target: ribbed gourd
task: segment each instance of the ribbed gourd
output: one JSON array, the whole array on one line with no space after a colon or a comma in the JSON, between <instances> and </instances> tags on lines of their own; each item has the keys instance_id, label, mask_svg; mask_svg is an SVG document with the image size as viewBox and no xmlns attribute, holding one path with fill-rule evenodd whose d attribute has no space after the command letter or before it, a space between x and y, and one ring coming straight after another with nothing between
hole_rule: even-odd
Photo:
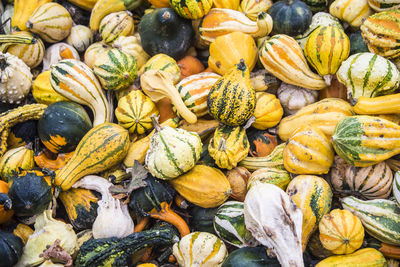
<instances>
[{"instance_id":1,"label":"ribbed gourd","mask_svg":"<svg viewBox=\"0 0 400 267\"><path fill-rule=\"evenodd\" d=\"M84 62L88 67L92 68L94 64L94 61L97 59L98 55L102 53L111 49L111 47L107 45L103 42L98 42L91 44L86 50L84 56Z\"/></svg>"},{"instance_id":2,"label":"ribbed gourd","mask_svg":"<svg viewBox=\"0 0 400 267\"><path fill-rule=\"evenodd\" d=\"M278 34L265 41L261 48L260 47L259 56L260 60L265 69L284 82L309 89L318 90L324 89L327 85L322 77L312 72L308 66L302 50L299 44L292 37L282 34Z\"/></svg>"},{"instance_id":3,"label":"ribbed gourd","mask_svg":"<svg viewBox=\"0 0 400 267\"><path fill-rule=\"evenodd\" d=\"M349 56L350 46L350 41L343 29L335 26L320 26L311 33L306 42L304 49L304 53L308 61L317 71L320 76L323 76L327 84L331 84L332 75L336 74L342 62Z\"/></svg>"},{"instance_id":4,"label":"ribbed gourd","mask_svg":"<svg viewBox=\"0 0 400 267\"><path fill-rule=\"evenodd\" d=\"M369 16L373 14L373 10L368 6L368 0L335 0L330 6L329 10L330 14L348 23L353 27L360 27L364 19L368 18Z\"/></svg>"},{"instance_id":5,"label":"ribbed gourd","mask_svg":"<svg viewBox=\"0 0 400 267\"><path fill-rule=\"evenodd\" d=\"M251 85L249 71L243 60L241 61L226 74L219 79L212 87L208 96L207 103L209 113L217 120L227 125L234 126L239 126L245 124L246 122L254 113L256 97L255 92Z\"/></svg>"},{"instance_id":6,"label":"ribbed gourd","mask_svg":"<svg viewBox=\"0 0 400 267\"><path fill-rule=\"evenodd\" d=\"M71 28L71 30L70 34L68 37L66 41L69 45L73 46L77 51L81 53L86 51L86 50L93 42L93 33L89 27L82 25L76 25Z\"/></svg>"},{"instance_id":7,"label":"ribbed gourd","mask_svg":"<svg viewBox=\"0 0 400 267\"><path fill-rule=\"evenodd\" d=\"M400 1L398 0L368 0L368 3L371 8L378 12L389 10L395 10L399 8L400 6Z\"/></svg>"},{"instance_id":8,"label":"ribbed gourd","mask_svg":"<svg viewBox=\"0 0 400 267\"><path fill-rule=\"evenodd\" d=\"M369 97L373 97L390 94L397 89L400 83L400 73L392 62L376 54L366 52L364 53L359 53L351 56L343 62L337 73L338 80L347 87L347 94L350 101L355 102L358 97L362 96Z\"/></svg>"},{"instance_id":9,"label":"ribbed gourd","mask_svg":"<svg viewBox=\"0 0 400 267\"><path fill-rule=\"evenodd\" d=\"M34 152L32 146L26 145L28 146L22 146L15 148L9 149L0 159L0 178L5 181L8 181L8 178L12 176L13 172L17 172L20 168L24 170L28 170L32 169L35 165L34 158Z\"/></svg>"},{"instance_id":10,"label":"ribbed gourd","mask_svg":"<svg viewBox=\"0 0 400 267\"><path fill-rule=\"evenodd\" d=\"M255 120L252 126L257 129L264 130L276 126L280 121L283 115L283 109L279 100L275 95L269 93L263 92L256 92L256 104L254 114Z\"/></svg>"},{"instance_id":11,"label":"ribbed gourd","mask_svg":"<svg viewBox=\"0 0 400 267\"><path fill-rule=\"evenodd\" d=\"M373 266L388 266L385 258L383 254L377 250L373 248L363 248L351 254L345 255L329 256L331 257L326 258L318 263L315 267L321 267L344 266L358 266L362 267Z\"/></svg>"},{"instance_id":12,"label":"ribbed gourd","mask_svg":"<svg viewBox=\"0 0 400 267\"><path fill-rule=\"evenodd\" d=\"M112 43L112 47L119 49L128 54L135 57L137 64L139 69L144 65L149 58L150 56L144 51L140 41L140 38L136 36L120 36Z\"/></svg>"},{"instance_id":13,"label":"ribbed gourd","mask_svg":"<svg viewBox=\"0 0 400 267\"><path fill-rule=\"evenodd\" d=\"M111 43L121 36L129 36L133 34L134 28L134 23L132 15L129 11L118 11L120 12L115 12L108 15L104 17L101 21L100 25L99 32L102 38L105 43Z\"/></svg>"},{"instance_id":14,"label":"ribbed gourd","mask_svg":"<svg viewBox=\"0 0 400 267\"><path fill-rule=\"evenodd\" d=\"M200 137L197 133L191 132L178 128L175 129L168 126L163 127L156 123L153 117L156 131L152 137L149 149L146 155L145 161L151 174L156 177L165 180L173 179L183 174L193 168L197 162L199 160L202 148L202 143Z\"/></svg>"},{"instance_id":15,"label":"ribbed gourd","mask_svg":"<svg viewBox=\"0 0 400 267\"><path fill-rule=\"evenodd\" d=\"M304 251L311 235L318 227L318 225L324 215L328 213L330 209L332 200L332 192L328 183L321 177L310 175L298 175L289 184L286 189L287 193L303 213L302 236L302 246Z\"/></svg>"},{"instance_id":16,"label":"ribbed gourd","mask_svg":"<svg viewBox=\"0 0 400 267\"><path fill-rule=\"evenodd\" d=\"M245 129L239 126L232 126L222 125L217 128L214 133L213 137L210 141L208 148L208 151L210 155L215 161L218 167L230 170L231 169L237 166L238 163L248 155L249 147L249 143L247 138Z\"/></svg>"},{"instance_id":17,"label":"ribbed gourd","mask_svg":"<svg viewBox=\"0 0 400 267\"><path fill-rule=\"evenodd\" d=\"M400 148L399 144L400 140L400 127L399 125L385 119L371 116L353 116L342 119L336 126L335 131L332 137L332 143L336 153L351 165L358 167L367 167L378 163L400 153Z\"/></svg>"},{"instance_id":18,"label":"ribbed gourd","mask_svg":"<svg viewBox=\"0 0 400 267\"><path fill-rule=\"evenodd\" d=\"M249 18L254 21L256 21L259 13L262 12L267 12L270 7L271 7L273 3L272 0L244 0L240 2L239 10L243 13Z\"/></svg>"},{"instance_id":19,"label":"ribbed gourd","mask_svg":"<svg viewBox=\"0 0 400 267\"><path fill-rule=\"evenodd\" d=\"M202 0L198 1L194 0L169 0L170 4L171 7L182 17L188 19L199 19L206 15L210 10L212 6L213 2L212 0Z\"/></svg>"}]
</instances>

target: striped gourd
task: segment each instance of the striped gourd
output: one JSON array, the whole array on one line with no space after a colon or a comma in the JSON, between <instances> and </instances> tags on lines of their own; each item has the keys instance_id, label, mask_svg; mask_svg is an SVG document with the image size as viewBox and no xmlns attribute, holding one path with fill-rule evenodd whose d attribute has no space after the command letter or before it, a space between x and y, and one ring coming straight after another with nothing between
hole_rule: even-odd
<instances>
[{"instance_id":1,"label":"striped gourd","mask_svg":"<svg viewBox=\"0 0 400 267\"><path fill-rule=\"evenodd\" d=\"M284 82L302 87L307 89L320 90L328 86L327 85L322 77L312 72L308 66L302 50L300 46L292 37L282 34L280 35L276 35L265 41L260 50L260 60L264 67L264 68Z\"/></svg>"},{"instance_id":2,"label":"striped gourd","mask_svg":"<svg viewBox=\"0 0 400 267\"><path fill-rule=\"evenodd\" d=\"M330 186L324 179L317 176L309 175L299 175L292 180L287 187L286 192L301 210L303 214L302 237L302 246L304 251L311 235L318 227L319 222L325 214L329 212L332 200L332 192Z\"/></svg>"},{"instance_id":3,"label":"striped gourd","mask_svg":"<svg viewBox=\"0 0 400 267\"><path fill-rule=\"evenodd\" d=\"M373 9L378 12L389 10L395 10L400 8L400 1L398 0L368 0L369 6Z\"/></svg>"},{"instance_id":4,"label":"striped gourd","mask_svg":"<svg viewBox=\"0 0 400 267\"><path fill-rule=\"evenodd\" d=\"M252 186L257 186L258 183L266 183L273 184L279 187L283 190L285 190L291 179L289 172L284 169L282 169L274 167L264 167L266 168L261 168L253 172L249 178L247 184L247 189L250 190Z\"/></svg>"},{"instance_id":5,"label":"striped gourd","mask_svg":"<svg viewBox=\"0 0 400 267\"><path fill-rule=\"evenodd\" d=\"M70 34L68 37L66 41L69 45L73 46L77 51L81 53L86 51L87 48L92 44L93 40L93 33L89 27L82 25L76 25L71 28L71 30Z\"/></svg>"},{"instance_id":6,"label":"striped gourd","mask_svg":"<svg viewBox=\"0 0 400 267\"><path fill-rule=\"evenodd\" d=\"M394 175L393 188L393 195L397 202L400 207L400 173L396 172L395 177Z\"/></svg>"},{"instance_id":7,"label":"striped gourd","mask_svg":"<svg viewBox=\"0 0 400 267\"><path fill-rule=\"evenodd\" d=\"M344 118L353 115L353 111L351 105L347 102L341 99L331 98L327 98L317 102L306 106L302 108L293 115L285 117L280 121L278 132L279 136L283 141L287 141L293 132L304 124L316 125L329 139L331 137L338 122Z\"/></svg>"},{"instance_id":8,"label":"striped gourd","mask_svg":"<svg viewBox=\"0 0 400 267\"><path fill-rule=\"evenodd\" d=\"M157 54L149 59L146 63L147 64L143 65L139 72L139 76L140 75L149 70L161 70L167 72L172 75L172 79L174 83L175 84L179 82L181 78L181 72L179 67L176 61L171 57L165 54Z\"/></svg>"},{"instance_id":9,"label":"striped gourd","mask_svg":"<svg viewBox=\"0 0 400 267\"><path fill-rule=\"evenodd\" d=\"M102 86L106 90L113 90L117 91L129 87L134 81L137 77L137 65L136 61L134 57L118 49L113 48L113 49L101 53L95 61L93 67L93 71L98 78Z\"/></svg>"},{"instance_id":10,"label":"striped gourd","mask_svg":"<svg viewBox=\"0 0 400 267\"><path fill-rule=\"evenodd\" d=\"M251 234L246 228L244 220L244 203L237 201L228 201L221 205L218 209L215 215L213 222L214 227L215 231L222 240L236 247L242 247L253 246L257 245L258 242L253 238Z\"/></svg>"},{"instance_id":11,"label":"striped gourd","mask_svg":"<svg viewBox=\"0 0 400 267\"><path fill-rule=\"evenodd\" d=\"M399 125L384 119L371 116L351 116L340 121L336 127L331 140L336 153L351 165L358 167L365 167L373 165L385 160L395 155L400 153L400 127Z\"/></svg>"},{"instance_id":12,"label":"striped gourd","mask_svg":"<svg viewBox=\"0 0 400 267\"><path fill-rule=\"evenodd\" d=\"M368 0L335 0L330 6L329 10L330 14L348 23L354 27L360 27L364 19L368 18L369 16L373 14L373 10L368 6Z\"/></svg>"},{"instance_id":13,"label":"striped gourd","mask_svg":"<svg viewBox=\"0 0 400 267\"><path fill-rule=\"evenodd\" d=\"M49 70L43 72L39 74L33 82L32 85L32 94L37 103L48 105L52 103L58 102L61 101L68 101L68 99L56 92L51 85L50 81L51 71Z\"/></svg>"},{"instance_id":14,"label":"striped gourd","mask_svg":"<svg viewBox=\"0 0 400 267\"><path fill-rule=\"evenodd\" d=\"M304 49L304 53L308 61L317 71L320 76L323 76L327 84L331 84L332 75L336 73L343 61L346 60L349 55L350 49L350 41L343 29L336 26L320 26L311 33L306 42Z\"/></svg>"},{"instance_id":15,"label":"striped gourd","mask_svg":"<svg viewBox=\"0 0 400 267\"><path fill-rule=\"evenodd\" d=\"M228 255L228 252L224 242L214 235L210 233L204 232L193 232L188 235L184 236L179 242L173 245L173 254L178 262L179 266L204 267L221 267L224 260Z\"/></svg>"},{"instance_id":16,"label":"striped gourd","mask_svg":"<svg viewBox=\"0 0 400 267\"><path fill-rule=\"evenodd\" d=\"M283 151L286 144L282 143L274 148L274 150L268 156L264 157L247 157L243 159L243 160L239 162L239 166L240 166L244 167L250 171L255 171L262 168L273 167L271 168L276 168L284 170L283 157Z\"/></svg>"},{"instance_id":17,"label":"striped gourd","mask_svg":"<svg viewBox=\"0 0 400 267\"><path fill-rule=\"evenodd\" d=\"M318 12L323 11L327 8L328 2L325 0L305 0L305 2L310 8L313 12Z\"/></svg>"},{"instance_id":18,"label":"striped gourd","mask_svg":"<svg viewBox=\"0 0 400 267\"><path fill-rule=\"evenodd\" d=\"M273 3L272 0L242 0L239 7L239 11L243 13L249 18L254 21L256 21L260 12L267 12L267 10L271 7Z\"/></svg>"},{"instance_id":19,"label":"striped gourd","mask_svg":"<svg viewBox=\"0 0 400 267\"><path fill-rule=\"evenodd\" d=\"M341 199L341 201L343 208L350 211L360 219L364 227L369 234L382 242L398 246L400 245L400 207L394 201L382 199L377 199L364 201L351 196Z\"/></svg>"},{"instance_id":20,"label":"striped gourd","mask_svg":"<svg viewBox=\"0 0 400 267\"><path fill-rule=\"evenodd\" d=\"M132 15L129 11L122 11L118 12L114 12L104 17L101 21L100 25L99 32L102 38L105 43L111 43L116 40L120 36L129 36L133 34L134 28L134 21Z\"/></svg>"},{"instance_id":21,"label":"striped gourd","mask_svg":"<svg viewBox=\"0 0 400 267\"><path fill-rule=\"evenodd\" d=\"M94 117L93 126L96 126L102 123L108 122L110 119L110 109L109 104L103 91L100 84L90 68L82 62L72 59L66 59L68 60L63 60L51 67L51 74L50 81L54 90L65 97L80 104L89 106L93 113Z\"/></svg>"},{"instance_id":22,"label":"striped gourd","mask_svg":"<svg viewBox=\"0 0 400 267\"><path fill-rule=\"evenodd\" d=\"M212 87L208 96L207 103L209 113L217 120L226 125L237 126L245 124L246 122L254 113L256 97L255 92L251 85L249 71L243 60L237 64L227 73L220 78Z\"/></svg>"},{"instance_id":23,"label":"striped gourd","mask_svg":"<svg viewBox=\"0 0 400 267\"><path fill-rule=\"evenodd\" d=\"M55 185L59 186L61 190L66 191L71 188L74 183L81 178L86 175L98 173L107 169L121 162L126 155L129 148L129 132L122 127L113 123L103 123L93 128L82 138L77 147L73 156L68 162L57 174L55 180Z\"/></svg>"},{"instance_id":24,"label":"striped gourd","mask_svg":"<svg viewBox=\"0 0 400 267\"><path fill-rule=\"evenodd\" d=\"M400 10L390 10L374 14L365 20L361 27L362 34L370 52L377 54L391 60L395 61L400 58L400 49L399 45L400 39ZM400 4L399 0L398 2L399 6Z\"/></svg>"},{"instance_id":25,"label":"striped gourd","mask_svg":"<svg viewBox=\"0 0 400 267\"><path fill-rule=\"evenodd\" d=\"M348 97L351 101L355 102L358 97L362 96L369 97L373 97L381 95L386 95L391 93L399 87L400 81L400 73L392 62L376 54L366 52L352 55L346 60L342 64L337 73L338 80L347 87L347 91Z\"/></svg>"},{"instance_id":26,"label":"striped gourd","mask_svg":"<svg viewBox=\"0 0 400 267\"><path fill-rule=\"evenodd\" d=\"M130 133L134 133L143 134L147 131L153 128L151 116L158 116L159 112L157 108L151 99L139 90L134 90L125 96L119 99L118 106L115 111L116 116L120 125L129 130Z\"/></svg>"},{"instance_id":27,"label":"striped gourd","mask_svg":"<svg viewBox=\"0 0 400 267\"><path fill-rule=\"evenodd\" d=\"M10 176L15 172L18 172L19 168L21 168L24 170L28 170L32 169L35 165L34 158L34 151L32 150L32 146L20 146L20 147L9 149L0 159L0 177L3 181L7 181Z\"/></svg>"},{"instance_id":28,"label":"striped gourd","mask_svg":"<svg viewBox=\"0 0 400 267\"><path fill-rule=\"evenodd\" d=\"M339 157L335 157L335 162L331 172L330 178L331 184L335 190L341 193L355 194L360 195L367 199L374 199L378 198L383 199L388 198L392 190L393 174L388 164L381 162L375 165L360 168L349 165Z\"/></svg>"},{"instance_id":29,"label":"striped gourd","mask_svg":"<svg viewBox=\"0 0 400 267\"><path fill-rule=\"evenodd\" d=\"M100 54L111 49L111 47L102 42L97 42L95 43L94 43L87 48L84 55L84 62L89 68L93 68L94 63L98 56Z\"/></svg>"},{"instance_id":30,"label":"striped gourd","mask_svg":"<svg viewBox=\"0 0 400 267\"><path fill-rule=\"evenodd\" d=\"M319 262L315 267L331 267L335 266L352 267L358 266L356 267L387 267L388 265L386 260L383 254L377 250L373 248L363 248L351 254L345 255L330 256Z\"/></svg>"},{"instance_id":31,"label":"striped gourd","mask_svg":"<svg viewBox=\"0 0 400 267\"><path fill-rule=\"evenodd\" d=\"M27 25L28 29L32 32L38 34L41 38L47 42L52 43L56 43L66 38L70 33L72 25L72 20L71 16L67 10L61 5L53 2L51 2L43 5L36 9L33 14L29 18Z\"/></svg>"},{"instance_id":32,"label":"striped gourd","mask_svg":"<svg viewBox=\"0 0 400 267\"><path fill-rule=\"evenodd\" d=\"M206 15L210 10L213 3L213 1L211 0L169 0L170 4L171 7L182 17L188 19L199 19Z\"/></svg>"},{"instance_id":33,"label":"striped gourd","mask_svg":"<svg viewBox=\"0 0 400 267\"><path fill-rule=\"evenodd\" d=\"M146 63L150 56L144 51L139 38L136 36L120 36L114 41L112 45L113 47L121 50L126 53L135 57L137 64L139 69Z\"/></svg>"},{"instance_id":34,"label":"striped gourd","mask_svg":"<svg viewBox=\"0 0 400 267\"><path fill-rule=\"evenodd\" d=\"M207 104L207 99L209 92L211 88L217 81L221 76L217 74L210 72L204 72L192 75L185 78L180 81L176 86L181 97L186 106L198 117L204 116L208 113Z\"/></svg>"},{"instance_id":35,"label":"striped gourd","mask_svg":"<svg viewBox=\"0 0 400 267\"><path fill-rule=\"evenodd\" d=\"M326 174L329 172L330 168L333 163L334 153L331 142L320 129L309 125L305 125L297 129L288 140L283 152L283 157L285 169L291 173L300 174Z\"/></svg>"},{"instance_id":36,"label":"striped gourd","mask_svg":"<svg viewBox=\"0 0 400 267\"><path fill-rule=\"evenodd\" d=\"M51 0L15 0L11 2L9 1L6 2L11 3L13 2L14 6L13 14L11 14L11 27L16 30L24 31L28 29L26 25L27 21L34 11L42 5L51 2Z\"/></svg>"}]
</instances>

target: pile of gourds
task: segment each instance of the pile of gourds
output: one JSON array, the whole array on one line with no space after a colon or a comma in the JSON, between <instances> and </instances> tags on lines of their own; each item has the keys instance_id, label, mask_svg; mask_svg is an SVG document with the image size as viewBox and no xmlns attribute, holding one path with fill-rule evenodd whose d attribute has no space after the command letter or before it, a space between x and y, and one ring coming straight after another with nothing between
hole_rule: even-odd
<instances>
[{"instance_id":1,"label":"pile of gourds","mask_svg":"<svg viewBox=\"0 0 400 267\"><path fill-rule=\"evenodd\" d=\"M0 257L0 266L179 266L183 267L302 266L332 267L337 266L399 266L400 254L400 56L400 0L147 0L7 0L0 3Z\"/></svg>"}]
</instances>

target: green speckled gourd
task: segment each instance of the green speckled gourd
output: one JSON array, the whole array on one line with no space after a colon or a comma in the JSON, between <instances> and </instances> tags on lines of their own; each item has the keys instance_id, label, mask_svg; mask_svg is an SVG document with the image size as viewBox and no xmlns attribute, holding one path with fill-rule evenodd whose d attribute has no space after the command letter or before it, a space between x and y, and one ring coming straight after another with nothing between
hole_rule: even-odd
<instances>
[{"instance_id":1,"label":"green speckled gourd","mask_svg":"<svg viewBox=\"0 0 400 267\"><path fill-rule=\"evenodd\" d=\"M147 166L151 174L156 177L165 180L169 180L177 177L183 174L193 168L200 157L202 149L202 144L200 136L196 133L187 131L183 129L177 128L175 129L168 126L161 127L156 120L152 117L156 130L156 131L152 137L149 149L147 152L145 160Z\"/></svg>"}]
</instances>

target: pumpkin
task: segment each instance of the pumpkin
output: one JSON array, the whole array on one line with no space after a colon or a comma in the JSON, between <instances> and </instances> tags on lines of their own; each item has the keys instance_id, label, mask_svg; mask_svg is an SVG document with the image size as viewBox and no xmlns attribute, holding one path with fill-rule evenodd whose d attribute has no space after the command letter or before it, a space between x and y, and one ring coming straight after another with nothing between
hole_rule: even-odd
<instances>
[{"instance_id":1,"label":"pumpkin","mask_svg":"<svg viewBox=\"0 0 400 267\"><path fill-rule=\"evenodd\" d=\"M280 103L279 99L277 99L275 95L263 92L256 92L256 104L254 112L255 121L251 126L257 129L264 130L275 126L279 123L283 115L283 109Z\"/></svg>"},{"instance_id":2,"label":"pumpkin","mask_svg":"<svg viewBox=\"0 0 400 267\"><path fill-rule=\"evenodd\" d=\"M236 167L231 170L229 170L226 174L226 176L230 184L231 190L232 190L231 197L236 200L240 201L244 201L247 191L247 182L251 174L246 168L242 167Z\"/></svg>"},{"instance_id":3,"label":"pumpkin","mask_svg":"<svg viewBox=\"0 0 400 267\"><path fill-rule=\"evenodd\" d=\"M186 19L199 19L201 18L208 13L211 8L213 1L211 0L202 0L198 1L192 0L182 0L184 1L176 0L169 0L170 4L170 5L176 12L180 16Z\"/></svg>"},{"instance_id":4,"label":"pumpkin","mask_svg":"<svg viewBox=\"0 0 400 267\"><path fill-rule=\"evenodd\" d=\"M289 84L283 82L280 86L277 92L277 95L282 106L286 114L292 115L302 108L313 103L317 102L318 98L318 91L307 89L297 86Z\"/></svg>"},{"instance_id":5,"label":"pumpkin","mask_svg":"<svg viewBox=\"0 0 400 267\"><path fill-rule=\"evenodd\" d=\"M250 144L249 152L249 156L256 157L264 157L269 155L274 149L278 144L277 136L269 134L267 131L263 130L252 129L250 128L246 133L248 140Z\"/></svg>"},{"instance_id":6,"label":"pumpkin","mask_svg":"<svg viewBox=\"0 0 400 267\"><path fill-rule=\"evenodd\" d=\"M130 12L126 11L120 11L118 12L110 13L102 19L99 28L99 32L102 38L105 43L111 43L121 36L128 36L133 34L134 28L134 21Z\"/></svg>"},{"instance_id":7,"label":"pumpkin","mask_svg":"<svg viewBox=\"0 0 400 267\"><path fill-rule=\"evenodd\" d=\"M3 224L9 221L12 217L14 213L15 212L11 209L12 207L12 202L8 194L9 190L8 184L4 181L0 181L0 224Z\"/></svg>"},{"instance_id":8,"label":"pumpkin","mask_svg":"<svg viewBox=\"0 0 400 267\"><path fill-rule=\"evenodd\" d=\"M320 240L323 246L327 249L331 251L335 254L348 254L352 253L361 247L364 237L364 228L360 220L354 215L350 211L346 210L334 209L328 214L324 215L319 223Z\"/></svg>"},{"instance_id":9,"label":"pumpkin","mask_svg":"<svg viewBox=\"0 0 400 267\"><path fill-rule=\"evenodd\" d=\"M130 55L135 57L137 64L139 70L146 62L149 59L149 55L144 51L140 41L139 37L135 35L136 36L121 36L116 39L112 44L112 47L116 48Z\"/></svg>"},{"instance_id":10,"label":"pumpkin","mask_svg":"<svg viewBox=\"0 0 400 267\"><path fill-rule=\"evenodd\" d=\"M32 94L37 103L49 105L56 102L63 101L68 101L68 99L63 96L55 91L51 85L50 81L51 71L49 70L43 72L39 74L33 82L32 85Z\"/></svg>"},{"instance_id":11,"label":"pumpkin","mask_svg":"<svg viewBox=\"0 0 400 267\"><path fill-rule=\"evenodd\" d=\"M331 166L333 164L334 152L332 145L324 133L319 129L308 124L297 129L291 136L287 142L287 144L284 149L283 154L284 166L289 172L297 174L324 174L328 173Z\"/></svg>"},{"instance_id":12,"label":"pumpkin","mask_svg":"<svg viewBox=\"0 0 400 267\"><path fill-rule=\"evenodd\" d=\"M18 172L19 168L26 170L30 170L35 166L34 157L34 152L31 143L30 145L22 146L7 150L5 154L0 158L0 178L5 181L8 181L8 179L14 172Z\"/></svg>"},{"instance_id":13,"label":"pumpkin","mask_svg":"<svg viewBox=\"0 0 400 267\"><path fill-rule=\"evenodd\" d=\"M65 153L73 151L84 135L91 129L92 125L88 115L82 106L73 102L67 102L61 101L49 105L40 119L38 123L38 131L40 139L47 148L54 153Z\"/></svg>"},{"instance_id":14,"label":"pumpkin","mask_svg":"<svg viewBox=\"0 0 400 267\"><path fill-rule=\"evenodd\" d=\"M147 71L152 70L161 70L166 72L170 74L172 78L174 84L178 83L181 79L181 72L179 67L176 61L171 57L165 54L160 53L150 58L142 67L139 72L139 76L140 75Z\"/></svg>"},{"instance_id":15,"label":"pumpkin","mask_svg":"<svg viewBox=\"0 0 400 267\"><path fill-rule=\"evenodd\" d=\"M291 36L295 36L301 34L306 31L311 23L312 17L312 13L309 7L303 2L299 0L282 0L273 4L268 10L268 14L272 17L273 21L273 25L272 34L285 34Z\"/></svg>"},{"instance_id":16,"label":"pumpkin","mask_svg":"<svg viewBox=\"0 0 400 267\"><path fill-rule=\"evenodd\" d=\"M77 51L81 53L86 51L86 50L93 42L93 33L89 27L82 25L76 25L71 28L71 30L70 34L68 37L66 41L69 45L73 46Z\"/></svg>"},{"instance_id":17,"label":"pumpkin","mask_svg":"<svg viewBox=\"0 0 400 267\"><path fill-rule=\"evenodd\" d=\"M6 49L2 50L5 51L20 58L28 67L33 68L38 66L42 62L44 55L45 48L43 43L41 39L37 38L35 43L29 44L6 44ZM22 31L24 32L14 32L12 36L24 36L33 37L29 32Z\"/></svg>"},{"instance_id":18,"label":"pumpkin","mask_svg":"<svg viewBox=\"0 0 400 267\"><path fill-rule=\"evenodd\" d=\"M249 35L241 32L228 33L228 34L217 37L214 42L211 43L209 48L210 54L208 61L208 65L216 72L221 75L225 74L243 59L250 72L253 69L256 63L257 59L257 48L253 38Z\"/></svg>"},{"instance_id":19,"label":"pumpkin","mask_svg":"<svg viewBox=\"0 0 400 267\"><path fill-rule=\"evenodd\" d=\"M98 55L102 53L111 49L111 47L102 42L98 42L91 44L86 50L84 56L84 62L88 67L92 68L96 59L97 59Z\"/></svg>"},{"instance_id":20,"label":"pumpkin","mask_svg":"<svg viewBox=\"0 0 400 267\"><path fill-rule=\"evenodd\" d=\"M382 253L375 249L371 248L363 248L351 254L343 255L331 256L319 262L315 267L328 267L341 265L342 266L358 266L362 267L373 266L387 266L386 260Z\"/></svg>"},{"instance_id":21,"label":"pumpkin","mask_svg":"<svg viewBox=\"0 0 400 267\"><path fill-rule=\"evenodd\" d=\"M205 68L204 67L200 60L195 57L189 55L177 61L177 63L180 69L182 79L192 75L197 74L204 71Z\"/></svg>"},{"instance_id":22,"label":"pumpkin","mask_svg":"<svg viewBox=\"0 0 400 267\"><path fill-rule=\"evenodd\" d=\"M329 10L330 14L348 23L353 27L359 27L366 18L373 14L373 10L368 6L368 0L336 0L330 5Z\"/></svg>"},{"instance_id":23,"label":"pumpkin","mask_svg":"<svg viewBox=\"0 0 400 267\"><path fill-rule=\"evenodd\" d=\"M13 266L17 263L21 256L23 252L23 243L21 238L11 233L3 232L5 231L0 231L0 256L2 260L0 264L1 267L6 267Z\"/></svg>"},{"instance_id":24,"label":"pumpkin","mask_svg":"<svg viewBox=\"0 0 400 267\"><path fill-rule=\"evenodd\" d=\"M283 190L285 190L291 179L289 172L283 169L278 168L274 167L262 167L253 172L249 178L247 185L248 190L250 190L253 186L257 186L259 183L263 183L272 184L277 186Z\"/></svg>"},{"instance_id":25,"label":"pumpkin","mask_svg":"<svg viewBox=\"0 0 400 267\"><path fill-rule=\"evenodd\" d=\"M262 1L254 0L242 0L240 3L239 11L243 13L249 18L254 21L256 21L259 13L262 12L267 12L267 10L273 5L272 0L260 0Z\"/></svg>"}]
</instances>

